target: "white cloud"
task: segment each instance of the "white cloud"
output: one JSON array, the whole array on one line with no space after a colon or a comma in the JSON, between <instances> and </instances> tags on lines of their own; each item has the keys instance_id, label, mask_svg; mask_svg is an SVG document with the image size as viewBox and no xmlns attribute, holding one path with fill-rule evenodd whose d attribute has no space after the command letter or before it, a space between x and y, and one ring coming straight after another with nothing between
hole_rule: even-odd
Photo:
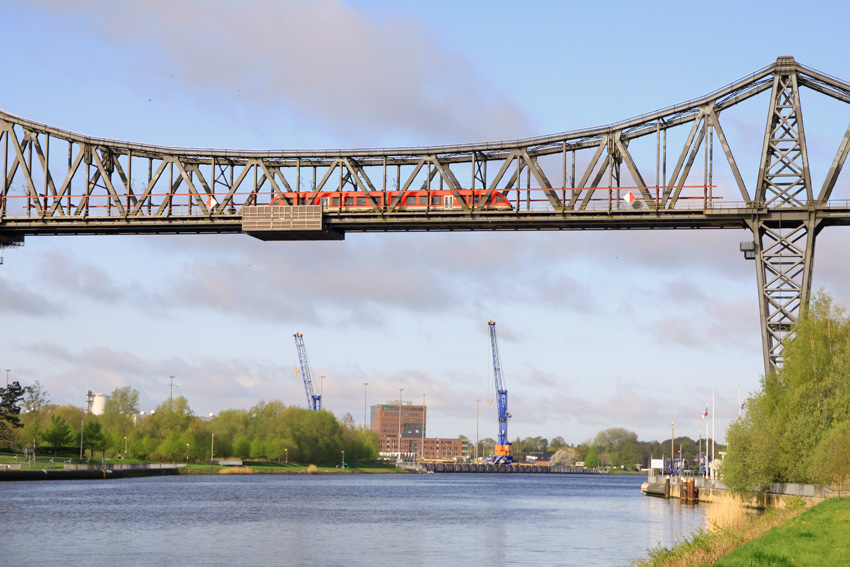
<instances>
[{"instance_id":1,"label":"white cloud","mask_svg":"<svg viewBox=\"0 0 850 567\"><path fill-rule=\"evenodd\" d=\"M208 98L211 93L237 104L251 103L259 108L284 105L301 120L302 128L317 123L367 144L379 132L415 132L417 138L439 140L443 143L531 136L527 117L517 105L479 73L464 55L444 48L433 33L413 18L391 15L379 20L340 0L274 2L268 1L226 2L222 0L164 0L142 3L91 0L70 5L60 1L40 3L57 13L74 12L70 27L87 18L84 31L140 58L143 69L135 79L148 90L161 78Z\"/></svg>"}]
</instances>

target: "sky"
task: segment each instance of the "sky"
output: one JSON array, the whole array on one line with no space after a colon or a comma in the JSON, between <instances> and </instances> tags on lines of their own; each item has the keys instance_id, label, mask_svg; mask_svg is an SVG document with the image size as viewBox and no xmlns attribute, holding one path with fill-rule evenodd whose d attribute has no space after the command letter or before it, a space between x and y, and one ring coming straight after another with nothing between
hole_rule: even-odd
<instances>
[{"instance_id":1,"label":"sky","mask_svg":"<svg viewBox=\"0 0 850 567\"><path fill-rule=\"evenodd\" d=\"M108 393L125 385L139 390L143 411L169 399L170 378L198 416L274 400L305 407L306 395L298 374L293 334L301 332L325 409L362 423L366 405L398 399L428 404L428 436L497 437L487 322L495 319L510 411L509 437L560 437L577 444L612 426L631 429L643 440L669 439L671 423L677 435L706 435L701 414L714 395L717 439L737 414L737 398L758 388L763 369L755 267L737 248L753 235L741 230L541 232L349 234L343 242L262 242L245 235L110 236L30 236L22 248L0 250L1 369L26 386L38 380L53 403L82 405L86 390ZM318 149L418 146L521 138L604 125L702 96L787 56L830 75L850 79L845 23L850 9L840 2L711 2L471 2L153 0L148 2L2 0L4 79L0 84L0 108L12 114L87 135L169 146L250 149ZM814 184L823 179L850 117L847 108L805 89L802 95ZM757 173L768 101L763 95L720 117L750 187ZM843 305L850 305L850 269L844 258L845 228L827 228L818 237L812 288L823 288ZM718 192L730 190L730 176L717 167ZM842 175L835 197L849 199L849 181Z\"/></svg>"}]
</instances>

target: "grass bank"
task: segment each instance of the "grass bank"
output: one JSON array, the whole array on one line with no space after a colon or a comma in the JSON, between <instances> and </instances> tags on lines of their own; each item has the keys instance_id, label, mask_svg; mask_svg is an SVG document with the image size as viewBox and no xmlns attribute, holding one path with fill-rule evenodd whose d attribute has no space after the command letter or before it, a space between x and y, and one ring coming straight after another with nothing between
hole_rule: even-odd
<instances>
[{"instance_id":1,"label":"grass bank","mask_svg":"<svg viewBox=\"0 0 850 567\"><path fill-rule=\"evenodd\" d=\"M850 565L849 542L847 536L850 531L850 499L830 499L804 511L802 503L781 509L772 509L758 516L731 500L725 503L709 504L707 510L707 528L696 532L672 548L658 547L648 550L648 557L634 560L631 567L741 567L760 566L783 567L836 565Z\"/></svg>"},{"instance_id":2,"label":"grass bank","mask_svg":"<svg viewBox=\"0 0 850 567\"><path fill-rule=\"evenodd\" d=\"M742 567L754 565L784 567L796 567L837 565L850 565L850 499L846 498L839 499L833 498L820 503L766 533L762 536L739 547L712 565L716 567Z\"/></svg>"}]
</instances>

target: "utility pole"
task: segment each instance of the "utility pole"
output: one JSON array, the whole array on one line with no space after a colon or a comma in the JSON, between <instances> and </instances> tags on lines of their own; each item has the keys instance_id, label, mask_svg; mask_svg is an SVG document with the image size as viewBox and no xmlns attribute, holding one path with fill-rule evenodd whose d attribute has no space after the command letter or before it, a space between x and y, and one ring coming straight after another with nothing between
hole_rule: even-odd
<instances>
[{"instance_id":1,"label":"utility pole","mask_svg":"<svg viewBox=\"0 0 850 567\"><path fill-rule=\"evenodd\" d=\"M6 374L6 387L8 390L9 382L9 373L11 372L10 368L5 370Z\"/></svg>"},{"instance_id":2,"label":"utility pole","mask_svg":"<svg viewBox=\"0 0 850 567\"><path fill-rule=\"evenodd\" d=\"M174 376L169 376L170 383L170 387L169 408L173 410L173 389L174 385L173 384Z\"/></svg>"}]
</instances>

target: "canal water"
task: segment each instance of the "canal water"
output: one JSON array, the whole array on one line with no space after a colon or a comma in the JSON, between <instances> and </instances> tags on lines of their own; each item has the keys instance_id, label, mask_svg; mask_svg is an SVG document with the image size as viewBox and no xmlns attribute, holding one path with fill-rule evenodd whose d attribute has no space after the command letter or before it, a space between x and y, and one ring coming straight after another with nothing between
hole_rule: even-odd
<instances>
[{"instance_id":1,"label":"canal water","mask_svg":"<svg viewBox=\"0 0 850 567\"><path fill-rule=\"evenodd\" d=\"M640 495L641 476L611 476L504 474L433 474L429 475L304 475L192 476L85 481L0 482L0 564L25 566L59 562L64 565L217 566L290 565L295 566L474 566L622 566L659 544L668 546L704 525L704 508Z\"/></svg>"}]
</instances>

